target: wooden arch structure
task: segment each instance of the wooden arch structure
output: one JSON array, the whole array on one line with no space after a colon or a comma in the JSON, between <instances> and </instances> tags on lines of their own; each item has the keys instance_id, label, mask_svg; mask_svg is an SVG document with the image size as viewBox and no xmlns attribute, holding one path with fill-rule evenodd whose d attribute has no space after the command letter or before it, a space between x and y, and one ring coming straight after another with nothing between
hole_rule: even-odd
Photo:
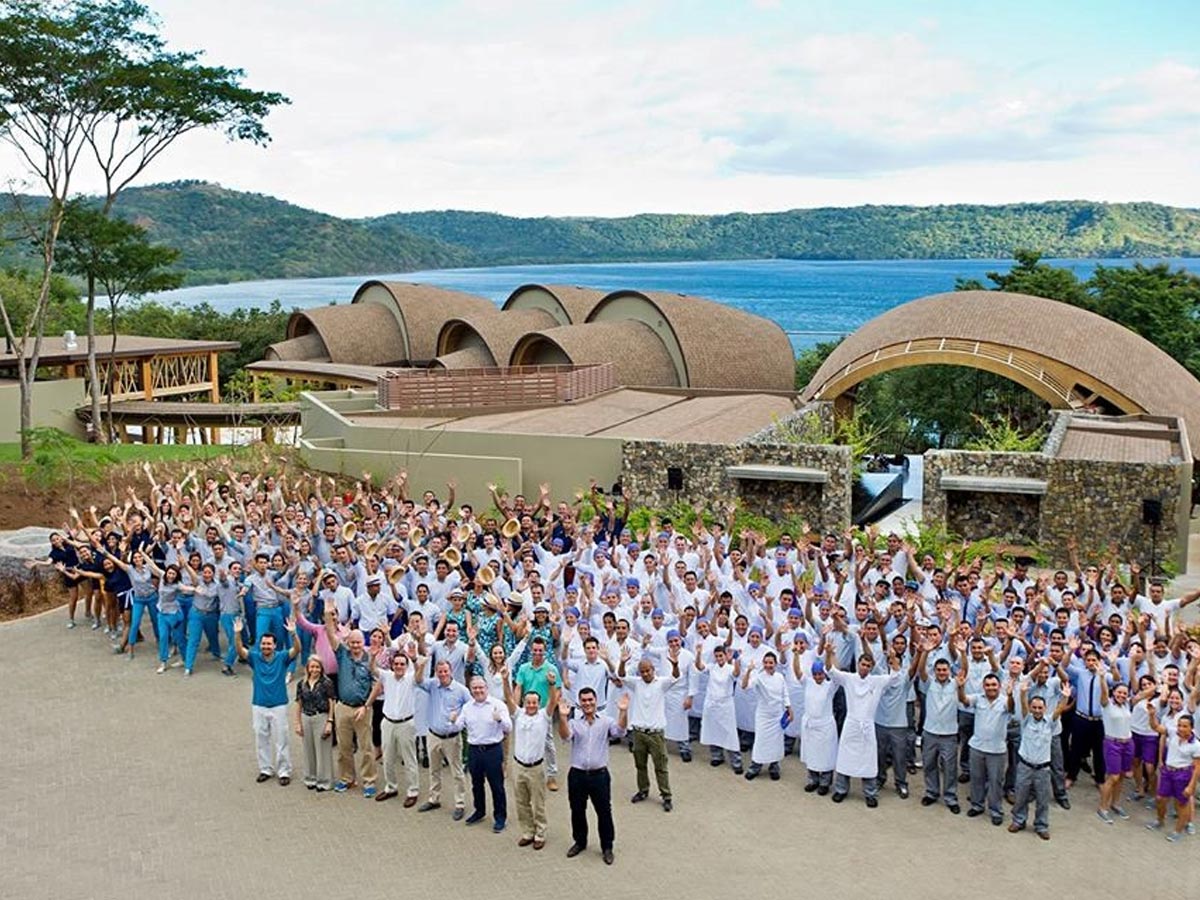
<instances>
[{"instance_id":1,"label":"wooden arch structure","mask_svg":"<svg viewBox=\"0 0 1200 900\"><path fill-rule=\"evenodd\" d=\"M1056 409L1083 409L1112 414L1144 414L1182 416L1187 423L1193 456L1200 452L1200 384L1184 367L1150 342L1114 322L1077 307L1047 299L1003 292L963 291L929 296L901 305L869 321L835 348L803 391L804 400L832 401L839 415L851 412L857 385L876 375L906 367L935 364L963 366L995 373L1025 387Z\"/></svg>"}]
</instances>

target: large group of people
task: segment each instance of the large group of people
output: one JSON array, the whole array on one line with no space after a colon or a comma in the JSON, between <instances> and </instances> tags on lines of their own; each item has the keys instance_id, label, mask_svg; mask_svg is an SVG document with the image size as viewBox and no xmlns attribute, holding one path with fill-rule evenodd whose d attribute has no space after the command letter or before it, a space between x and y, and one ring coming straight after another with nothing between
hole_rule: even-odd
<instances>
[{"instance_id":1,"label":"large group of people","mask_svg":"<svg viewBox=\"0 0 1200 900\"><path fill-rule=\"evenodd\" d=\"M866 807L877 808L890 776L897 799L909 800L912 777L923 774L919 804L989 821L1014 833L1028 828L1050 840L1050 805L1071 806L1072 787L1085 776L1095 782L1096 818L1112 827L1145 803L1148 827L1176 842L1191 833L1200 757L1193 717L1200 698L1200 644L1183 629L1178 611L1200 598L1200 590L1167 600L1163 585L1111 549L1105 558L1082 566L1072 543L1069 569L1038 576L1024 557L1012 563L920 553L903 535L858 531L766 535L733 527L732 508L680 528L664 517L636 535L628 526L631 497L590 489L554 503L547 484L533 500L488 486L494 508L485 514L429 491L413 496L404 472L379 485L366 474L344 493L329 476L245 471L159 480L146 465L147 487L107 510L73 511L38 565L56 569L68 593L68 628L80 611L126 660L135 660L147 627L155 639L158 674L210 665L228 677L249 674L259 782L292 782L292 731L302 747L304 786L315 792L355 793L428 813L447 806L453 819L475 826L490 814L494 832L506 830L512 790L522 846L542 850L547 840L546 795L560 788L559 739L565 746L573 857L589 844L587 804L595 808L602 859L614 860L609 746L629 746L636 771L635 805L657 796L664 813L675 808L669 769L707 751L707 763L744 779L782 780L789 756L804 767L803 791L843 803L859 784Z\"/></svg>"}]
</instances>

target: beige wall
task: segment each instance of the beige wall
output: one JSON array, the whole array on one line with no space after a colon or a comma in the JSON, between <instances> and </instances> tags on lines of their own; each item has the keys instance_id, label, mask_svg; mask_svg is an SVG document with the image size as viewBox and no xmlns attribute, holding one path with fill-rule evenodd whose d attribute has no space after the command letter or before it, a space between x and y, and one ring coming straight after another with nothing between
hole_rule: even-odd
<instances>
[{"instance_id":1,"label":"beige wall","mask_svg":"<svg viewBox=\"0 0 1200 900\"><path fill-rule=\"evenodd\" d=\"M444 498L446 481L452 478L458 482L457 499L485 509L491 504L485 485L490 482L501 484L511 494L519 492L535 498L540 482L551 482L554 495L560 497L586 488L588 477L594 477L602 484L611 484L620 478L622 441L602 438L451 431L387 426L382 418L370 424L352 423L338 414L344 407L366 409L363 392L336 391L304 393L301 398L301 452L309 466L354 477L366 469L377 479L392 477L401 468L408 470L410 492L417 493L429 489Z\"/></svg>"},{"instance_id":2,"label":"beige wall","mask_svg":"<svg viewBox=\"0 0 1200 900\"><path fill-rule=\"evenodd\" d=\"M62 379L34 383L31 410L33 427L53 427L79 438L85 437L84 428L75 415L74 410L85 403L83 379ZM2 381L0 385L0 442L10 443L20 441L20 389L17 381Z\"/></svg>"}]
</instances>

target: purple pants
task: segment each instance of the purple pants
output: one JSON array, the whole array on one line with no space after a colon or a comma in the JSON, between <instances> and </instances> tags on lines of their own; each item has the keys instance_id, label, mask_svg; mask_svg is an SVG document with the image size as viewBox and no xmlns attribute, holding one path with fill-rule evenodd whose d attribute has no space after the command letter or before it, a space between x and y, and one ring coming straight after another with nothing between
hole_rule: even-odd
<instances>
[{"instance_id":1,"label":"purple pants","mask_svg":"<svg viewBox=\"0 0 1200 900\"><path fill-rule=\"evenodd\" d=\"M1131 773L1133 768L1134 750L1134 743L1132 738L1123 739L1107 738L1103 739L1103 750L1105 765L1105 772L1111 775Z\"/></svg>"},{"instance_id":2,"label":"purple pants","mask_svg":"<svg viewBox=\"0 0 1200 900\"><path fill-rule=\"evenodd\" d=\"M1152 766L1157 766L1159 761L1159 735L1143 735L1133 732L1134 752L1134 759Z\"/></svg>"},{"instance_id":3,"label":"purple pants","mask_svg":"<svg viewBox=\"0 0 1200 900\"><path fill-rule=\"evenodd\" d=\"M1191 801L1183 795L1184 790L1191 780L1191 768L1185 768L1177 769L1164 766L1160 770L1158 776L1157 796L1161 798L1170 799L1179 804L1186 804Z\"/></svg>"}]
</instances>

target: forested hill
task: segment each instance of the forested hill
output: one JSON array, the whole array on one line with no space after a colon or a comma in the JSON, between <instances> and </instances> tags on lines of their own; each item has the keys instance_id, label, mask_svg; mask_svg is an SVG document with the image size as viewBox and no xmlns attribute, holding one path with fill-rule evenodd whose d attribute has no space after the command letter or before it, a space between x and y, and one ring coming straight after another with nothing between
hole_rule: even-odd
<instances>
[{"instance_id":1,"label":"forested hill","mask_svg":"<svg viewBox=\"0 0 1200 900\"><path fill-rule=\"evenodd\" d=\"M452 211L393 214L371 219L340 219L260 194L233 191L207 182L190 181L128 189L117 203L117 213L147 227L152 239L178 247L189 284L255 279L381 273L456 266L578 262L759 258L856 259L923 258L1009 258L1017 248L1035 248L1046 256L1071 257L1134 256L1200 256L1200 211L1146 203L1118 204L1072 201L1000 206L951 206L929 207L874 206L712 216L651 214L619 218L515 218L489 213ZM14 247L10 245L0 262L13 262Z\"/></svg>"},{"instance_id":2,"label":"forested hill","mask_svg":"<svg viewBox=\"0 0 1200 900\"><path fill-rule=\"evenodd\" d=\"M1107 204L1083 200L999 206L958 205L929 207L881 206L795 210L785 212L710 216L649 214L623 218L554 218L520 219L485 213L451 211L392 214L366 222L371 229L393 227L469 249L479 264L586 261L763 258L846 259L938 258L1009 258L1018 248L1035 248L1053 257L1200 256L1200 211L1147 203Z\"/></svg>"}]
</instances>

